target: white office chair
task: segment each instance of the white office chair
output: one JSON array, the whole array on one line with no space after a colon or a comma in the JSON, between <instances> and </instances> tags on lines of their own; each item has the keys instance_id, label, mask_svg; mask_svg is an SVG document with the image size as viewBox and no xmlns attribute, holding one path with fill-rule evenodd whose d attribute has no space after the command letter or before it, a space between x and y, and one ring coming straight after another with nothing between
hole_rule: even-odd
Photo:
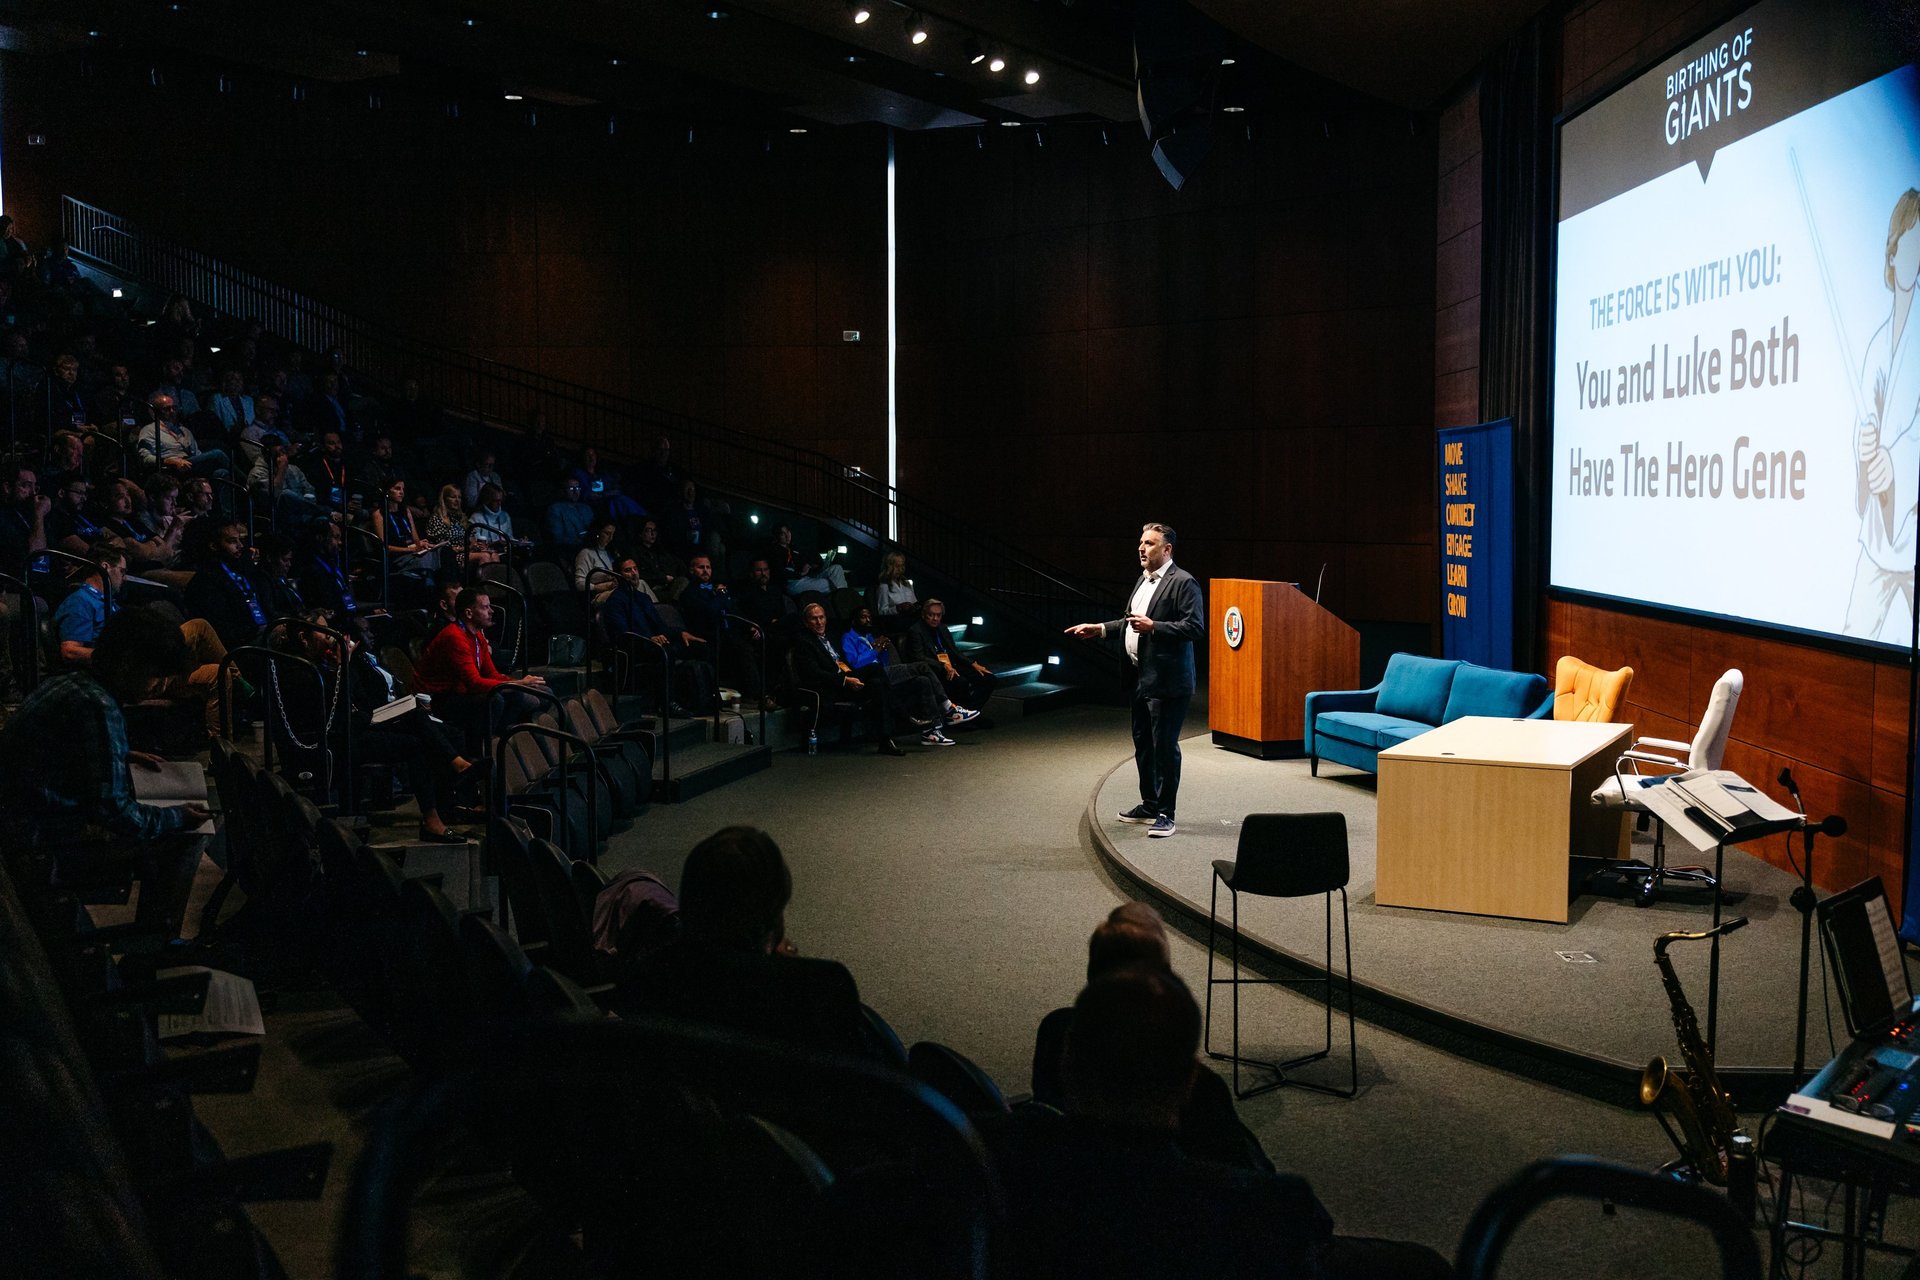
<instances>
[{"instance_id":1,"label":"white office chair","mask_svg":"<svg viewBox=\"0 0 1920 1280\"><path fill-rule=\"evenodd\" d=\"M1635 780L1657 775L1661 781L1684 772L1716 770L1721 766L1733 716L1743 689L1744 677L1739 669L1729 669L1716 681L1706 710L1691 743L1654 737L1637 738L1617 760L1615 775L1592 792L1592 803L1648 814L1648 808L1634 794L1647 784ZM1685 881L1694 887L1718 888L1713 874L1705 867L1666 867L1665 862L1664 824L1654 819L1657 825L1653 861L1627 860L1608 864L1602 871L1639 884L1635 905L1649 906L1662 881ZM1685 752L1684 758L1670 753Z\"/></svg>"}]
</instances>

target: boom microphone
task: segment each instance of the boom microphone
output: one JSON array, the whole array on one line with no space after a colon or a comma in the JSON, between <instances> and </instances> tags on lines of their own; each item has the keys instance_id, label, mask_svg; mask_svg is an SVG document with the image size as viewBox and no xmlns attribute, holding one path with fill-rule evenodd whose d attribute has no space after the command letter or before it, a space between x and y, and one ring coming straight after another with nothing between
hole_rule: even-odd
<instances>
[{"instance_id":1,"label":"boom microphone","mask_svg":"<svg viewBox=\"0 0 1920 1280\"><path fill-rule=\"evenodd\" d=\"M1318 604L1320 600L1321 591L1324 584L1324 578L1327 566L1327 562L1323 562L1316 585L1316 590L1314 598L1315 603Z\"/></svg>"}]
</instances>

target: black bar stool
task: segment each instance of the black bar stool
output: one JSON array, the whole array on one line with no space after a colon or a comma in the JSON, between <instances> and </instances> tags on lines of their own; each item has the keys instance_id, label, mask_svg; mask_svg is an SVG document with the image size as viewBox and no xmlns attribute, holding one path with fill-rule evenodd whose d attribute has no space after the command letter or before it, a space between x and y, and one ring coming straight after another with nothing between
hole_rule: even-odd
<instances>
[{"instance_id":1,"label":"black bar stool","mask_svg":"<svg viewBox=\"0 0 1920 1280\"><path fill-rule=\"evenodd\" d=\"M1350 875L1345 817L1339 813L1253 814L1244 819L1235 860L1215 860L1209 919L1207 992L1203 1044L1210 1059L1233 1062L1233 1090L1241 1100L1286 1084L1350 1099L1357 1094L1357 1054L1354 1023L1350 925L1346 887ZM1238 897L1243 894L1281 898L1324 894L1326 901L1326 958L1323 976L1302 978L1248 978L1241 976L1239 954ZM1278 1063L1243 1057L1240 1052L1239 987L1246 983L1324 984L1327 1035L1323 1049ZM1289 1070L1330 1056L1333 1042L1332 894L1340 893L1345 946L1350 1072L1349 1086L1345 1089L1293 1078ZM1214 965L1218 889L1223 883L1230 891L1232 919L1231 977L1215 978ZM1232 1052L1216 1053L1211 1046L1211 1006L1214 986L1232 985ZM1242 1091L1239 1078L1242 1064L1273 1072L1275 1079Z\"/></svg>"}]
</instances>

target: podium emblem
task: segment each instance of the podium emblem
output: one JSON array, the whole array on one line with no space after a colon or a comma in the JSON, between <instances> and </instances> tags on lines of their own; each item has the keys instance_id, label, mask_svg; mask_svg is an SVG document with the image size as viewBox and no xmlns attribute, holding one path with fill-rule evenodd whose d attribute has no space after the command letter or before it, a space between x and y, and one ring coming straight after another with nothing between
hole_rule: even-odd
<instances>
[{"instance_id":1,"label":"podium emblem","mask_svg":"<svg viewBox=\"0 0 1920 1280\"><path fill-rule=\"evenodd\" d=\"M1223 624L1224 636L1229 648L1237 650L1245 640L1245 625L1242 613L1238 606L1232 606L1227 610Z\"/></svg>"}]
</instances>

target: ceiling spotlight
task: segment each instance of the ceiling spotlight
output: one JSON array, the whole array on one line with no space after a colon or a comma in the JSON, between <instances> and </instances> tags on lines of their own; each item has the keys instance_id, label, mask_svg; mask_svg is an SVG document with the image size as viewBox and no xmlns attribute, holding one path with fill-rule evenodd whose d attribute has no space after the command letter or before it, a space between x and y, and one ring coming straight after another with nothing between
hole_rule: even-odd
<instances>
[{"instance_id":1,"label":"ceiling spotlight","mask_svg":"<svg viewBox=\"0 0 1920 1280\"><path fill-rule=\"evenodd\" d=\"M998 55L993 55L987 64L990 72L997 73L1004 71L1007 64L1005 58Z\"/></svg>"},{"instance_id":2,"label":"ceiling spotlight","mask_svg":"<svg viewBox=\"0 0 1920 1280\"><path fill-rule=\"evenodd\" d=\"M476 26L476 19L470 17L463 20L463 25L468 28L472 28Z\"/></svg>"},{"instance_id":3,"label":"ceiling spotlight","mask_svg":"<svg viewBox=\"0 0 1920 1280\"><path fill-rule=\"evenodd\" d=\"M858 0L848 0L847 8L852 21L856 25L863 24L871 18L872 14L871 6Z\"/></svg>"},{"instance_id":4,"label":"ceiling spotlight","mask_svg":"<svg viewBox=\"0 0 1920 1280\"><path fill-rule=\"evenodd\" d=\"M706 16L711 20L722 20L728 18L729 14L727 11L719 9L708 10Z\"/></svg>"},{"instance_id":5,"label":"ceiling spotlight","mask_svg":"<svg viewBox=\"0 0 1920 1280\"><path fill-rule=\"evenodd\" d=\"M797 135L806 134L809 130L804 127L791 127L788 133Z\"/></svg>"},{"instance_id":6,"label":"ceiling spotlight","mask_svg":"<svg viewBox=\"0 0 1920 1280\"><path fill-rule=\"evenodd\" d=\"M616 57L609 59L608 65L611 67L617 67L621 66L621 59Z\"/></svg>"},{"instance_id":7,"label":"ceiling spotlight","mask_svg":"<svg viewBox=\"0 0 1920 1280\"><path fill-rule=\"evenodd\" d=\"M977 38L970 38L965 42L965 51L969 65L978 65L986 60L986 52Z\"/></svg>"},{"instance_id":8,"label":"ceiling spotlight","mask_svg":"<svg viewBox=\"0 0 1920 1280\"><path fill-rule=\"evenodd\" d=\"M999 122L1002 127L1012 127L1014 128L1021 127L1022 122L1017 120L1004 120Z\"/></svg>"},{"instance_id":9,"label":"ceiling spotlight","mask_svg":"<svg viewBox=\"0 0 1920 1280\"><path fill-rule=\"evenodd\" d=\"M505 93L503 96L505 101L516 102L523 100L523 95L516 93Z\"/></svg>"},{"instance_id":10,"label":"ceiling spotlight","mask_svg":"<svg viewBox=\"0 0 1920 1280\"><path fill-rule=\"evenodd\" d=\"M1024 83L1029 86L1036 85L1040 79L1040 74L1037 69L1028 69L1023 76Z\"/></svg>"},{"instance_id":11,"label":"ceiling spotlight","mask_svg":"<svg viewBox=\"0 0 1920 1280\"><path fill-rule=\"evenodd\" d=\"M1221 108L1223 112L1230 113L1241 113L1245 111L1244 106L1236 105L1226 105Z\"/></svg>"},{"instance_id":12,"label":"ceiling spotlight","mask_svg":"<svg viewBox=\"0 0 1920 1280\"><path fill-rule=\"evenodd\" d=\"M903 24L911 44L917 46L926 42L929 35L927 25L922 16L917 11L909 10L906 15Z\"/></svg>"},{"instance_id":13,"label":"ceiling spotlight","mask_svg":"<svg viewBox=\"0 0 1920 1280\"><path fill-rule=\"evenodd\" d=\"M1220 59L1220 66L1231 66L1236 65L1236 59L1232 57L1224 57Z\"/></svg>"},{"instance_id":14,"label":"ceiling spotlight","mask_svg":"<svg viewBox=\"0 0 1920 1280\"><path fill-rule=\"evenodd\" d=\"M863 59L860 55L854 54L847 54L845 60L848 64L860 63Z\"/></svg>"},{"instance_id":15,"label":"ceiling spotlight","mask_svg":"<svg viewBox=\"0 0 1920 1280\"><path fill-rule=\"evenodd\" d=\"M355 56L363 58L369 56L369 49L355 49Z\"/></svg>"}]
</instances>

